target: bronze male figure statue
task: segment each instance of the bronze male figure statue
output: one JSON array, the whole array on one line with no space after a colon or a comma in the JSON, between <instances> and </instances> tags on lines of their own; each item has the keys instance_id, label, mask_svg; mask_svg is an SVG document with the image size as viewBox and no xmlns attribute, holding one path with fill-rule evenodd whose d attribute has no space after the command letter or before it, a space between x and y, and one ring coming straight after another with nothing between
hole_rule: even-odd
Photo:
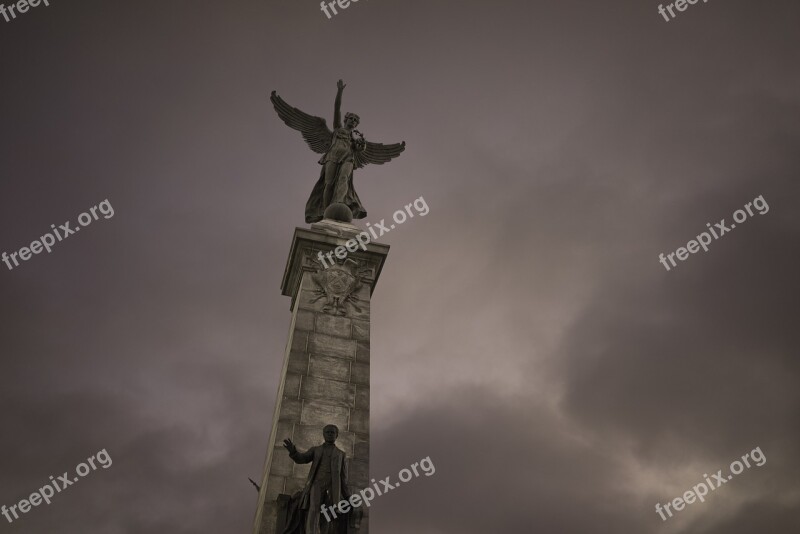
<instances>
[{"instance_id":1,"label":"bronze male figure statue","mask_svg":"<svg viewBox=\"0 0 800 534\"><path fill-rule=\"evenodd\" d=\"M343 499L349 499L350 495L347 485L347 468L345 452L334 445L339 432L335 425L326 425L323 429L324 444L312 447L307 452L300 452L289 438L284 440L284 445L293 461L299 464L312 463L305 486L302 492L298 508L306 513L304 534L331 534L346 531L346 525L340 517L329 522L321 516L322 506L336 505Z\"/></svg>"},{"instance_id":2,"label":"bronze male figure statue","mask_svg":"<svg viewBox=\"0 0 800 534\"><path fill-rule=\"evenodd\" d=\"M323 155L319 161L322 168L319 179L313 189L306 206L305 219L308 224L327 218L348 222L354 218L359 219L366 217L366 212L353 186L353 170L363 167L367 164L383 164L398 156L405 148L405 142L386 145L367 141L356 128L360 121L357 114L346 112L343 125L341 119L341 99L345 84L339 79L337 86L334 114L334 132L328 128L325 119L307 114L302 111L287 104L274 90L271 94L271 101L281 120L290 127L301 132L304 139L313 151Z\"/></svg>"}]
</instances>

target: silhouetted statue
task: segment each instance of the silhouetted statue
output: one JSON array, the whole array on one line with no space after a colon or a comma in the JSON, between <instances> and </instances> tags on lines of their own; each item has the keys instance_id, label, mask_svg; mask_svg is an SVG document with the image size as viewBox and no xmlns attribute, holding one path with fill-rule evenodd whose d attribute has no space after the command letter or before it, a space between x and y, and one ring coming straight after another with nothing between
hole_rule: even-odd
<instances>
[{"instance_id":1,"label":"silhouetted statue","mask_svg":"<svg viewBox=\"0 0 800 534\"><path fill-rule=\"evenodd\" d=\"M345 452L334 445L338 435L338 428L334 425L328 425L323 428L324 444L312 447L307 452L299 452L290 439L284 439L284 445L293 461L300 464L312 463L305 486L300 494L293 496L288 506L287 524L282 534L336 534L347 531L347 516L342 515L330 521L323 517L321 511L322 506L334 506L344 499L349 499L350 495L347 485L347 466Z\"/></svg>"},{"instance_id":2,"label":"silhouetted statue","mask_svg":"<svg viewBox=\"0 0 800 534\"><path fill-rule=\"evenodd\" d=\"M324 217L347 222L365 217L367 213L353 187L353 170L363 167L367 164L383 164L398 156L405 150L405 142L386 145L367 141L356 128L360 121L358 115L349 112L344 115L344 126L341 121L341 98L345 84L339 79L337 86L334 114L334 132L328 128L325 119L307 114L289 105L272 90L271 100L278 115L284 123L296 130L300 131L304 139L313 151L323 155L319 162L322 167L319 179L313 189L306 206L305 219L307 223L317 222Z\"/></svg>"}]
</instances>

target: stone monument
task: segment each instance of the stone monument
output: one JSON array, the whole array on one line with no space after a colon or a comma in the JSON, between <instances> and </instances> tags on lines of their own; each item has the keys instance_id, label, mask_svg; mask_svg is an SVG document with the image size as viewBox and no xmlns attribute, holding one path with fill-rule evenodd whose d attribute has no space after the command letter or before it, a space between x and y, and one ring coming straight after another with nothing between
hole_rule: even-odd
<instances>
[{"instance_id":1,"label":"stone monument","mask_svg":"<svg viewBox=\"0 0 800 534\"><path fill-rule=\"evenodd\" d=\"M362 231L351 222L367 215L353 187L353 171L369 163L382 164L399 155L405 149L405 143L386 145L366 141L358 130L359 116L348 112L342 125L340 107L344 83L338 80L334 114L334 132L328 128L324 119L312 116L290 106L273 91L271 100L279 117L289 126L299 131L312 150L323 155L319 162L323 169L306 205L305 218L312 228L296 228L281 286L282 294L291 298L291 320L254 523L253 534L369 534L369 509L360 510L330 523L321 518L321 509L312 510L309 505L325 499L329 501L341 494L354 493L369 486L370 313L371 298L390 246L373 242L348 249L344 258L339 254L334 265L324 266L316 258L345 245ZM331 459L331 471L324 466L324 477L333 481L342 479L346 489L319 490L318 483L321 460L313 458L326 450L321 441L323 427L325 442L332 446L325 457ZM329 441L332 427L336 427L335 446Z\"/></svg>"}]
</instances>

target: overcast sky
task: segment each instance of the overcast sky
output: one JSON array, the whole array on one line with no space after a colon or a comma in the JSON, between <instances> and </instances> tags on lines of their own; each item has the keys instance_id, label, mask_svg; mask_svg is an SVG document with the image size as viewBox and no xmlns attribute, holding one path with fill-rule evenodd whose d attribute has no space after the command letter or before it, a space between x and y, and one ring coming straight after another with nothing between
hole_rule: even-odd
<instances>
[{"instance_id":1,"label":"overcast sky","mask_svg":"<svg viewBox=\"0 0 800 534\"><path fill-rule=\"evenodd\" d=\"M655 0L359 1L328 20L316 0L120 2L50 0L0 25L0 250L9 254L107 198L115 211L10 271L0 263L0 504L10 506L103 448L114 459L111 468L98 470L11 524L0 516L0 532L81 534L250 533L258 495L246 479L261 477L290 315L279 288L294 228L303 225L304 204L319 173L318 157L275 116L268 98L272 89L298 108L331 121L337 79L346 81L343 110L357 112L367 140L408 143L405 153L393 163L356 170L355 185L373 224L422 195L431 210L383 236L391 249L372 301L372 476L383 478L428 455L437 471L374 501L370 525L374 534L592 533L740 534L800 532L800 331L798 324L800 201L800 4L793 0L699 2L665 22ZM671 500L758 446L768 458L664 523L653 507ZM670 253L761 194L769 206L667 272L657 256Z\"/></svg>"}]
</instances>

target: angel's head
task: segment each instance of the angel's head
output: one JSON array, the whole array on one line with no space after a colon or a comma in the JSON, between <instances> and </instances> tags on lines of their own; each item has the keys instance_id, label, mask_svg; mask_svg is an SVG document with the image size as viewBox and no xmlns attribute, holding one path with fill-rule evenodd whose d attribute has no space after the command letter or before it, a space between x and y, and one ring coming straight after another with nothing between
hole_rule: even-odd
<instances>
[{"instance_id":1,"label":"angel's head","mask_svg":"<svg viewBox=\"0 0 800 534\"><path fill-rule=\"evenodd\" d=\"M353 129L357 127L360 121L359 116L350 112L346 112L344 119L344 125L349 129Z\"/></svg>"}]
</instances>

